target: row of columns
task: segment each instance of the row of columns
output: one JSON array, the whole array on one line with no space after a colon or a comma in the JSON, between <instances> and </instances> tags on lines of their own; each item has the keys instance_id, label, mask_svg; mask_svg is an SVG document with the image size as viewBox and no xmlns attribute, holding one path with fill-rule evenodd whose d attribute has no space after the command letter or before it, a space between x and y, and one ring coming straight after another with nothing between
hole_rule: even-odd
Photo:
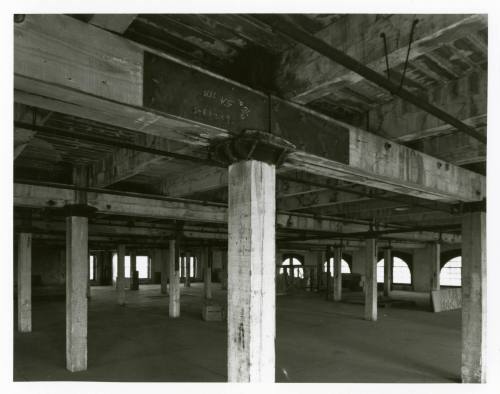
<instances>
[{"instance_id":1,"label":"row of columns","mask_svg":"<svg viewBox=\"0 0 500 394\"><path fill-rule=\"evenodd\" d=\"M228 381L233 382L274 382L275 371L275 166L261 161L246 160L230 164L228 174L229 192L228 201L228 311ZM484 381L485 311L485 212L475 212L464 215L462 231L463 252L462 365L462 381ZM88 276L88 218L76 209L67 215L66 268L66 355L68 371L78 371L87 369L87 301L86 292ZM18 304L19 310L19 330L28 332L31 327L30 273L31 261L31 239L29 234L21 234L19 238ZM367 239L366 243L365 288L365 318L374 322L377 318L376 239ZM169 240L170 281L169 292L169 317L180 316L179 262L179 240ZM118 303L123 305L125 301L124 284L124 266L125 246L121 244L118 248L118 264L117 293ZM337 251L336 284L335 297L341 298L341 251ZM318 276L322 271L322 265L325 260L323 254L318 264ZM210 269L205 269L206 284L210 283ZM85 196L76 197L77 204L84 204ZM205 297L211 297L211 290L208 285L205 289ZM190 269L187 264L186 279ZM388 260L385 265L391 266Z\"/></svg>"}]
</instances>

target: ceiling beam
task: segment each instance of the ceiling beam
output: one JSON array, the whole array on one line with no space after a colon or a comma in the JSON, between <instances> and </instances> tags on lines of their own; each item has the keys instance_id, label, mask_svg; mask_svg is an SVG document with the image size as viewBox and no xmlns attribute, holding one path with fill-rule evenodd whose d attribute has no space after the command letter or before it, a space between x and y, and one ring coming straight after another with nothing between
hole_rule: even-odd
<instances>
[{"instance_id":1,"label":"ceiling beam","mask_svg":"<svg viewBox=\"0 0 500 394\"><path fill-rule=\"evenodd\" d=\"M469 135L486 144L487 137L435 105L404 87L401 83L399 84L386 77L381 73L375 71L361 62L334 47L330 46L322 40L316 37L305 30L295 25L288 15L282 18L272 19L271 26L279 31L284 33L299 43L311 48L332 61L341 65L358 74L363 77L368 81L381 87L391 94L399 97L454 127L459 131ZM412 32L415 25L416 21L412 24Z\"/></svg>"},{"instance_id":2,"label":"ceiling beam","mask_svg":"<svg viewBox=\"0 0 500 394\"><path fill-rule=\"evenodd\" d=\"M474 140L469 136L454 132L456 130L448 124L408 103L397 97L391 101L368 111L369 131L400 142L406 142L427 137L448 134L458 135ZM433 103L466 124L475 128L485 126L487 122L487 71L476 70L456 80L452 80L445 84L429 88L425 93L429 102ZM363 116L363 120L359 119L357 123L366 122Z\"/></svg>"},{"instance_id":3,"label":"ceiling beam","mask_svg":"<svg viewBox=\"0 0 500 394\"><path fill-rule=\"evenodd\" d=\"M384 16L373 14L354 14L345 16L335 23L317 33L316 37L356 59L363 62L366 66L379 73L385 72L386 66L383 41L380 36L383 32L386 36L389 48L388 59L391 69L405 62L411 28L415 15L396 14ZM285 52L282 56L277 79L284 95L295 102L305 104L328 95L340 86L357 83L365 78L320 55L310 48L299 45ZM433 51L443 43L470 35L487 26L487 17L483 15L444 15L420 15L409 56L409 61Z\"/></svg>"},{"instance_id":4,"label":"ceiling beam","mask_svg":"<svg viewBox=\"0 0 500 394\"><path fill-rule=\"evenodd\" d=\"M90 20L89 23L96 26L118 34L123 34L133 22L137 16L137 14L94 14Z\"/></svg>"},{"instance_id":5,"label":"ceiling beam","mask_svg":"<svg viewBox=\"0 0 500 394\"><path fill-rule=\"evenodd\" d=\"M111 124L196 145L207 145L211 139L238 134L245 129L267 130L269 126L269 107L272 111L271 132L288 140L298 148L285 163L286 168L295 169L434 200L455 201L481 201L485 195L485 177L452 165L441 165L436 159L317 113L299 105L269 96L209 72L140 46L100 29L63 15L27 15L23 22L15 24L15 101Z\"/></svg>"},{"instance_id":6,"label":"ceiling beam","mask_svg":"<svg viewBox=\"0 0 500 394\"><path fill-rule=\"evenodd\" d=\"M210 205L194 201L186 202L140 197L135 197L109 192L87 192L87 201L88 205L95 208L99 214L125 216L129 217L177 220L188 222L227 223L227 207ZM343 233L351 233L367 231L371 228L368 224L348 223L315 216L282 212L278 212L276 219L277 230L280 235L285 231L308 231L325 234L331 234L332 238L341 238ZM21 208L61 208L73 203L75 190L63 187L33 185L14 183L14 206ZM400 238L426 242L435 238L435 233L422 233L414 234L405 230ZM444 239L451 242L457 236L444 234ZM394 227L380 226L378 230L394 230Z\"/></svg>"},{"instance_id":7,"label":"ceiling beam","mask_svg":"<svg viewBox=\"0 0 500 394\"><path fill-rule=\"evenodd\" d=\"M125 180L154 168L160 168L163 166L166 172L168 168L168 162L173 159L149 153L123 148L116 148L106 157L90 166L90 180L89 185L93 187L106 187ZM151 135L143 134L136 137L134 143L145 147L182 154L190 152L192 147L185 144Z\"/></svg>"},{"instance_id":8,"label":"ceiling beam","mask_svg":"<svg viewBox=\"0 0 500 394\"><path fill-rule=\"evenodd\" d=\"M162 194L173 197L180 197L197 193L215 190L227 186L227 168L212 167L208 167L194 167L182 172L165 177L161 184L160 189Z\"/></svg>"}]
</instances>

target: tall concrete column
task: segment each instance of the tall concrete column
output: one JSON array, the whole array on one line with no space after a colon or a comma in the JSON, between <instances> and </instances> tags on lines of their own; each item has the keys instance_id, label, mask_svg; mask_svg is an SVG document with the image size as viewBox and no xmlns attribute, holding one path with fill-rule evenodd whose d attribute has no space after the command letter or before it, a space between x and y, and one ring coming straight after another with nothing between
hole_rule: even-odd
<instances>
[{"instance_id":1,"label":"tall concrete column","mask_svg":"<svg viewBox=\"0 0 500 394\"><path fill-rule=\"evenodd\" d=\"M274 382L275 376L275 243L275 166L257 160L248 160L230 164L228 174L228 251L230 263L228 267L228 382Z\"/></svg>"},{"instance_id":2,"label":"tall concrete column","mask_svg":"<svg viewBox=\"0 0 500 394\"><path fill-rule=\"evenodd\" d=\"M32 328L32 317L31 282L32 248L32 234L28 233L19 233L18 243L17 292L18 314L18 331L23 332L31 332Z\"/></svg>"},{"instance_id":3,"label":"tall concrete column","mask_svg":"<svg viewBox=\"0 0 500 394\"><path fill-rule=\"evenodd\" d=\"M67 369L72 372L87 370L87 288L89 272L88 239L88 217L72 215L66 217L66 361Z\"/></svg>"},{"instance_id":4,"label":"tall concrete column","mask_svg":"<svg viewBox=\"0 0 500 394\"><path fill-rule=\"evenodd\" d=\"M392 267L393 263L392 258L392 252L391 248L386 248L384 251L384 290L383 292L384 296L389 296L390 294L392 283Z\"/></svg>"},{"instance_id":5,"label":"tall concrete column","mask_svg":"<svg viewBox=\"0 0 500 394\"><path fill-rule=\"evenodd\" d=\"M461 374L463 383L478 383L486 381L486 296L487 292L486 285L487 281L486 272L486 212L465 212L462 218L462 361Z\"/></svg>"},{"instance_id":6,"label":"tall concrete column","mask_svg":"<svg viewBox=\"0 0 500 394\"><path fill-rule=\"evenodd\" d=\"M172 318L176 318L180 316L180 287L179 266L180 268L179 256L178 241L173 239L169 241L169 316Z\"/></svg>"},{"instance_id":7,"label":"tall concrete column","mask_svg":"<svg viewBox=\"0 0 500 394\"><path fill-rule=\"evenodd\" d=\"M376 239L366 239L365 276L365 301L364 316L366 320L375 321L377 320L377 295L376 258Z\"/></svg>"},{"instance_id":8,"label":"tall concrete column","mask_svg":"<svg viewBox=\"0 0 500 394\"><path fill-rule=\"evenodd\" d=\"M440 275L441 265L440 261L441 247L440 243L436 242L431 244L430 248L431 248L430 258L431 270L431 291L435 291L440 289Z\"/></svg>"},{"instance_id":9,"label":"tall concrete column","mask_svg":"<svg viewBox=\"0 0 500 394\"><path fill-rule=\"evenodd\" d=\"M334 295L333 297L334 301L341 301L342 297L342 274L341 270L342 252L342 247L336 247L334 250Z\"/></svg>"},{"instance_id":10,"label":"tall concrete column","mask_svg":"<svg viewBox=\"0 0 500 394\"><path fill-rule=\"evenodd\" d=\"M203 248L203 254L204 276L204 296L206 300L212 299L212 290L211 277L213 257L211 247L207 246Z\"/></svg>"},{"instance_id":11,"label":"tall concrete column","mask_svg":"<svg viewBox=\"0 0 500 394\"><path fill-rule=\"evenodd\" d=\"M117 301L119 305L125 305L125 245L121 244L122 245L118 245L117 252L117 274L116 281L117 297Z\"/></svg>"},{"instance_id":12,"label":"tall concrete column","mask_svg":"<svg viewBox=\"0 0 500 394\"><path fill-rule=\"evenodd\" d=\"M138 276L136 276L137 267L136 260L137 262L136 256L136 252L131 250L130 255L130 290L138 290Z\"/></svg>"},{"instance_id":13,"label":"tall concrete column","mask_svg":"<svg viewBox=\"0 0 500 394\"><path fill-rule=\"evenodd\" d=\"M191 277L190 279L191 273L191 254L188 250L186 253L185 251L185 256L186 266L185 270L186 276L184 284L185 287L190 287L191 281Z\"/></svg>"}]
</instances>

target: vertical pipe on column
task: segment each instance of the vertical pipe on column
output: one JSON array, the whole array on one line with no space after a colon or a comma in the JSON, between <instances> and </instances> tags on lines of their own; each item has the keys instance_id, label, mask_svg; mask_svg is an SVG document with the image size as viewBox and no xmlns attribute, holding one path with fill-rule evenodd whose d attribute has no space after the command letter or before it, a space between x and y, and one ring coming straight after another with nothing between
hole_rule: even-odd
<instances>
[{"instance_id":1,"label":"vertical pipe on column","mask_svg":"<svg viewBox=\"0 0 500 394\"><path fill-rule=\"evenodd\" d=\"M342 295L342 274L341 270L342 252L342 247L336 247L334 250L334 301L341 301Z\"/></svg>"},{"instance_id":2,"label":"vertical pipe on column","mask_svg":"<svg viewBox=\"0 0 500 394\"><path fill-rule=\"evenodd\" d=\"M275 376L275 204L275 166L254 160L247 160L229 165L228 180L228 251L230 263L228 267L228 382L274 382Z\"/></svg>"},{"instance_id":3,"label":"vertical pipe on column","mask_svg":"<svg viewBox=\"0 0 500 394\"><path fill-rule=\"evenodd\" d=\"M392 283L392 267L393 263L392 258L392 251L390 247L389 247L384 250L384 290L383 292L384 296L389 296L390 294Z\"/></svg>"},{"instance_id":4,"label":"vertical pipe on column","mask_svg":"<svg viewBox=\"0 0 500 394\"><path fill-rule=\"evenodd\" d=\"M117 252L117 274L116 281L117 297L117 301L119 305L125 305L125 245L121 244L122 245L118 245Z\"/></svg>"},{"instance_id":5,"label":"vertical pipe on column","mask_svg":"<svg viewBox=\"0 0 500 394\"><path fill-rule=\"evenodd\" d=\"M461 374L463 383L484 383L486 379L486 296L487 292L486 285L487 281L486 270L486 212L465 212L462 217L462 359Z\"/></svg>"},{"instance_id":6,"label":"vertical pipe on column","mask_svg":"<svg viewBox=\"0 0 500 394\"><path fill-rule=\"evenodd\" d=\"M180 258L179 256L178 241L173 239L169 241L169 316L172 318L176 318L180 316L180 285L179 268L180 264L179 260Z\"/></svg>"},{"instance_id":7,"label":"vertical pipe on column","mask_svg":"<svg viewBox=\"0 0 500 394\"><path fill-rule=\"evenodd\" d=\"M18 314L18 331L23 332L31 332L32 328L32 312L31 287L32 243L32 235L29 233L20 233L18 240L18 265L17 269L18 273L17 280L17 292Z\"/></svg>"},{"instance_id":8,"label":"vertical pipe on column","mask_svg":"<svg viewBox=\"0 0 500 394\"><path fill-rule=\"evenodd\" d=\"M367 239L366 242L365 269L365 311L364 316L366 320L375 321L377 320L377 288L376 265L376 239Z\"/></svg>"}]
</instances>

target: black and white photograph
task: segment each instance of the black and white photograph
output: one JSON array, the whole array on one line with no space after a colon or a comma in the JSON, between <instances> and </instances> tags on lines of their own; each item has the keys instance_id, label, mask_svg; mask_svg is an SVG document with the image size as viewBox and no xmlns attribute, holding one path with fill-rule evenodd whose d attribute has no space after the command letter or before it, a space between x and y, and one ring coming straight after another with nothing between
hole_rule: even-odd
<instances>
[{"instance_id":1,"label":"black and white photograph","mask_svg":"<svg viewBox=\"0 0 500 394\"><path fill-rule=\"evenodd\" d=\"M255 392L258 387L226 383L259 383L282 392L326 392L385 391L374 383L413 384L446 383L421 387L424 392L491 391L499 389L500 357L498 307L499 258L495 227L498 184L499 35L498 9L483 2L380 2L380 9L372 2L326 2L232 4L228 2L150 2L111 2L65 3L20 1L4 12L4 61L2 182L4 186L3 261L4 355L6 392L54 392L62 381L66 392L134 392L150 390L185 392ZM221 383L180 387L175 383ZM388 386L400 393L406 386Z\"/></svg>"}]
</instances>

